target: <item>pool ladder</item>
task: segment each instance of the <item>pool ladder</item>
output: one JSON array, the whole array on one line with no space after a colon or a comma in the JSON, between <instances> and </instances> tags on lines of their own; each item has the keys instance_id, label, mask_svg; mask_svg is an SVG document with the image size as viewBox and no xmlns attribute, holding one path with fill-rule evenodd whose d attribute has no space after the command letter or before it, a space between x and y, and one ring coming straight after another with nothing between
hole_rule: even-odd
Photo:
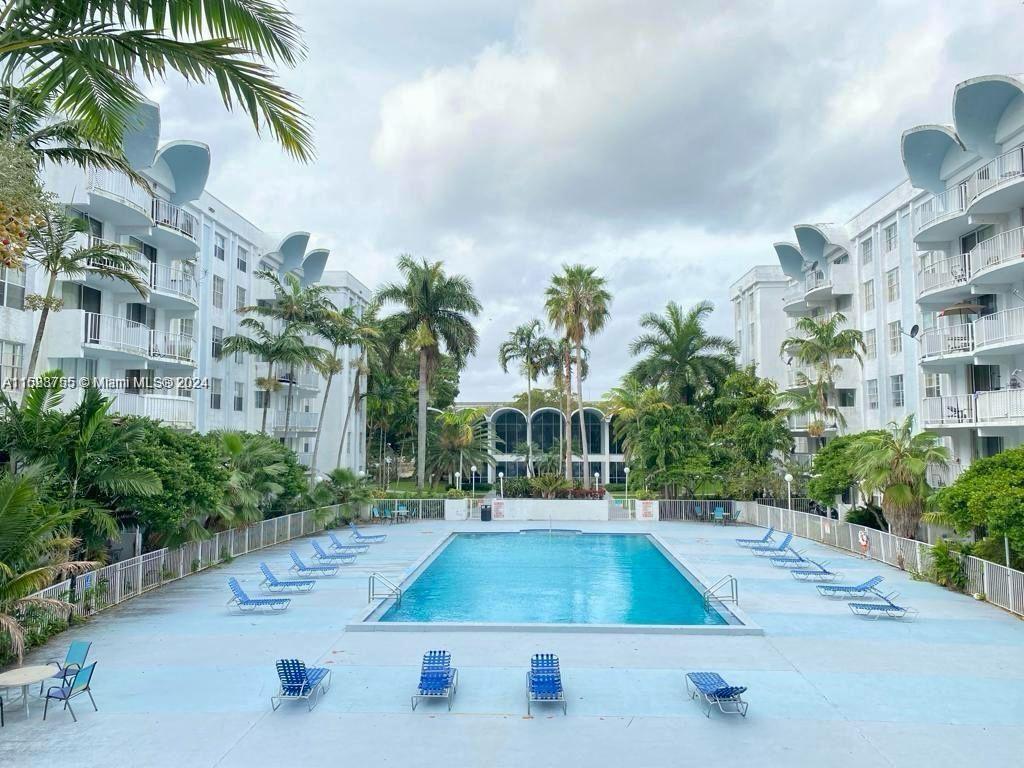
<instances>
[{"instance_id":1,"label":"pool ladder","mask_svg":"<svg viewBox=\"0 0 1024 768\"><path fill-rule=\"evenodd\" d=\"M396 604L400 605L402 597L402 589L395 584L381 573L377 572L373 572L369 577L368 582L368 603L378 598L384 599L395 598ZM381 591L377 590L378 584L382 587Z\"/></svg>"},{"instance_id":2,"label":"pool ladder","mask_svg":"<svg viewBox=\"0 0 1024 768\"><path fill-rule=\"evenodd\" d=\"M738 606L738 582L736 578L731 575L726 575L720 579L702 593L705 609L709 608L713 599L723 603L729 600ZM719 590L728 587L728 593L724 594L719 594Z\"/></svg>"}]
</instances>

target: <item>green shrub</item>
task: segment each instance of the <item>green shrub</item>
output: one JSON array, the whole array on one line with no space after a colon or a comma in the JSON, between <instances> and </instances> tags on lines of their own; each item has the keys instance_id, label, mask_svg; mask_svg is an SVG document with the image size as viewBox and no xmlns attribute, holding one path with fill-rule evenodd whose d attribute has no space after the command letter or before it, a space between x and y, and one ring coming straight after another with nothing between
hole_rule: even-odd
<instances>
[{"instance_id":1,"label":"green shrub","mask_svg":"<svg viewBox=\"0 0 1024 768\"><path fill-rule=\"evenodd\" d=\"M856 525L884 531L886 529L881 522L884 518L881 510L876 507L867 506L851 508L845 515L845 522Z\"/></svg>"},{"instance_id":2,"label":"green shrub","mask_svg":"<svg viewBox=\"0 0 1024 768\"><path fill-rule=\"evenodd\" d=\"M449 488L445 494L445 498L450 499L464 499L468 496L465 492L457 488Z\"/></svg>"},{"instance_id":3,"label":"green shrub","mask_svg":"<svg viewBox=\"0 0 1024 768\"><path fill-rule=\"evenodd\" d=\"M930 563L927 575L929 579L942 586L961 592L965 591L968 581L966 568L959 554L967 554L967 548L963 545L957 546L944 539L933 545L929 555Z\"/></svg>"},{"instance_id":4,"label":"green shrub","mask_svg":"<svg viewBox=\"0 0 1024 768\"><path fill-rule=\"evenodd\" d=\"M564 497L570 489L570 484L562 475L553 474L543 474L530 479L529 483L532 496L544 499L552 499Z\"/></svg>"},{"instance_id":5,"label":"green shrub","mask_svg":"<svg viewBox=\"0 0 1024 768\"><path fill-rule=\"evenodd\" d=\"M506 480L504 489L506 498L530 498L532 494L530 479L522 477L511 478Z\"/></svg>"},{"instance_id":6,"label":"green shrub","mask_svg":"<svg viewBox=\"0 0 1024 768\"><path fill-rule=\"evenodd\" d=\"M634 493L634 497L639 500L653 500L657 499L661 496L655 491L644 488L641 488Z\"/></svg>"}]
</instances>

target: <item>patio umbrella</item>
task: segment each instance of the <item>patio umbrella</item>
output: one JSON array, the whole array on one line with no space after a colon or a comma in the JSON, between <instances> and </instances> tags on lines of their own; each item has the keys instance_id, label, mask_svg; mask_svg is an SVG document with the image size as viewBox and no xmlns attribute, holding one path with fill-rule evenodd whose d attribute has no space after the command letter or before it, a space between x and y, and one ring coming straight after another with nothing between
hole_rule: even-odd
<instances>
[{"instance_id":1,"label":"patio umbrella","mask_svg":"<svg viewBox=\"0 0 1024 768\"><path fill-rule=\"evenodd\" d=\"M939 312L939 317L947 317L957 315L979 314L985 306L967 301L962 301Z\"/></svg>"}]
</instances>

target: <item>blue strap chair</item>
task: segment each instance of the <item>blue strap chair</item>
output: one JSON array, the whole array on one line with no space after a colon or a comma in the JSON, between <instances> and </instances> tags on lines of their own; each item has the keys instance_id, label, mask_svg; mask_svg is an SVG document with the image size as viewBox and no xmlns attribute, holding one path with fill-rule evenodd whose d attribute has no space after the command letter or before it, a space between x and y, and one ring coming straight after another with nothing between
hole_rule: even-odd
<instances>
[{"instance_id":1,"label":"blue strap chair","mask_svg":"<svg viewBox=\"0 0 1024 768\"><path fill-rule=\"evenodd\" d=\"M271 698L272 709L276 711L285 700L306 700L309 712L317 705L320 696L328 691L331 679L331 672L328 668L308 667L299 659L283 659L275 662L280 684L279 692Z\"/></svg>"},{"instance_id":2,"label":"blue strap chair","mask_svg":"<svg viewBox=\"0 0 1024 768\"><path fill-rule=\"evenodd\" d=\"M686 674L687 690L692 700L700 696L706 703L705 715L709 718L713 706L717 705L721 712L725 714L738 714L745 717L749 704L743 700L742 695L748 688L740 686L730 686L718 673L710 672L692 672Z\"/></svg>"},{"instance_id":3,"label":"blue strap chair","mask_svg":"<svg viewBox=\"0 0 1024 768\"><path fill-rule=\"evenodd\" d=\"M769 528L768 530L762 538L739 538L735 539L736 544L742 547L765 546L773 542L773 535L775 532L775 528Z\"/></svg>"},{"instance_id":4,"label":"blue strap chair","mask_svg":"<svg viewBox=\"0 0 1024 768\"><path fill-rule=\"evenodd\" d=\"M353 564L356 559L356 554L352 552L336 552L332 553L325 551L318 541L313 540L312 545L314 552L314 559L322 563Z\"/></svg>"},{"instance_id":5,"label":"blue strap chair","mask_svg":"<svg viewBox=\"0 0 1024 768\"><path fill-rule=\"evenodd\" d=\"M307 592L312 590L317 582L313 579L303 579L281 580L276 577L270 570L266 563L262 562L258 565L265 579L261 583L261 587L271 592L282 592L288 590L293 590L299 592Z\"/></svg>"},{"instance_id":6,"label":"blue strap chair","mask_svg":"<svg viewBox=\"0 0 1024 768\"><path fill-rule=\"evenodd\" d=\"M228 581L233 597L226 603L230 607L236 607L240 612L255 611L266 609L273 611L284 611L290 603L290 598L269 598L251 599L244 591L236 579L232 577Z\"/></svg>"},{"instance_id":7,"label":"blue strap chair","mask_svg":"<svg viewBox=\"0 0 1024 768\"><path fill-rule=\"evenodd\" d=\"M46 662L58 666L58 672L49 679L61 680L64 685L81 670L87 659L91 646L91 642L76 640L71 643L62 663L59 659L51 659ZM44 680L40 685L39 695L43 695Z\"/></svg>"},{"instance_id":8,"label":"blue strap chair","mask_svg":"<svg viewBox=\"0 0 1024 768\"><path fill-rule=\"evenodd\" d=\"M564 715L568 712L560 671L558 657L553 654L535 654L531 660L531 667L527 674L527 689L528 715L532 713L532 703L541 702L548 702L561 703Z\"/></svg>"},{"instance_id":9,"label":"blue strap chair","mask_svg":"<svg viewBox=\"0 0 1024 768\"><path fill-rule=\"evenodd\" d=\"M829 597L840 597L844 598L855 597L868 597L870 598L881 597L880 592L876 588L885 578L877 575L859 585L846 585L824 584L817 585L817 590L822 596Z\"/></svg>"},{"instance_id":10,"label":"blue strap chair","mask_svg":"<svg viewBox=\"0 0 1024 768\"><path fill-rule=\"evenodd\" d=\"M327 564L319 565L308 565L303 562L295 550L290 550L290 556L293 564L290 569L301 576L335 576L338 572L340 566Z\"/></svg>"},{"instance_id":11,"label":"blue strap chair","mask_svg":"<svg viewBox=\"0 0 1024 768\"><path fill-rule=\"evenodd\" d=\"M44 713L43 719L45 721L50 700L63 701L65 709L71 713L73 720L77 723L77 718L71 706L71 700L83 694L87 694L94 708L94 712L99 710L92 695L90 686L96 663L93 663L81 669L74 677L70 686L66 685L53 686L48 689L45 696Z\"/></svg>"},{"instance_id":12,"label":"blue strap chair","mask_svg":"<svg viewBox=\"0 0 1024 768\"><path fill-rule=\"evenodd\" d=\"M385 542L388 534L383 534L365 535L360 532L354 522L349 522L349 527L352 532L351 538L356 542L369 544Z\"/></svg>"},{"instance_id":13,"label":"blue strap chair","mask_svg":"<svg viewBox=\"0 0 1024 768\"><path fill-rule=\"evenodd\" d=\"M448 651L438 650L426 652L423 657L420 678L416 692L411 698L411 706L414 711L421 698L445 698L450 712L458 682L458 669L451 666L451 656Z\"/></svg>"},{"instance_id":14,"label":"blue strap chair","mask_svg":"<svg viewBox=\"0 0 1024 768\"><path fill-rule=\"evenodd\" d=\"M369 550L369 544L365 543L352 543L341 540L337 535L332 532L328 532L328 535L331 540L331 548L338 552L358 554L364 553Z\"/></svg>"},{"instance_id":15,"label":"blue strap chair","mask_svg":"<svg viewBox=\"0 0 1024 768\"><path fill-rule=\"evenodd\" d=\"M793 534L789 533L779 542L766 545L759 545L748 548L754 555L763 557L775 555L783 555L789 548L793 539Z\"/></svg>"}]
</instances>

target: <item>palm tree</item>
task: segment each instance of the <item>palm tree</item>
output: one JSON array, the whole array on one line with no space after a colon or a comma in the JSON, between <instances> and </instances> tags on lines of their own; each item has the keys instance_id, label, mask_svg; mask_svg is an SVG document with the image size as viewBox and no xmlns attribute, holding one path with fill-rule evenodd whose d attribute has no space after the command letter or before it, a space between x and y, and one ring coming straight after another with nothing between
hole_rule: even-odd
<instances>
[{"instance_id":1,"label":"palm tree","mask_svg":"<svg viewBox=\"0 0 1024 768\"><path fill-rule=\"evenodd\" d=\"M583 465L582 479L585 488L590 488L588 449L586 435L582 390L583 346L586 337L601 331L608 317L611 294L607 289L605 279L597 276L595 268L582 265L563 265L562 273L554 275L546 292L545 306L549 321L574 346L575 356L579 422L581 437L581 453ZM571 479L572 454L570 439L567 443L567 478ZM571 399L571 386L567 386L567 399ZM567 357L563 355L563 363L568 371ZM571 416L567 412L567 424Z\"/></svg>"},{"instance_id":2,"label":"palm tree","mask_svg":"<svg viewBox=\"0 0 1024 768\"><path fill-rule=\"evenodd\" d=\"M370 355L371 350L379 346L380 336L380 329L376 317L376 306L371 306L369 310L360 317L357 315L355 324L353 326L349 346L359 347L360 352L353 378L352 388L347 401L344 419L340 435L336 464L336 469L341 468L341 462L344 444L344 438L347 433L352 413L355 411L356 404L362 399L363 395L361 390L364 377L368 376Z\"/></svg>"},{"instance_id":3,"label":"palm tree","mask_svg":"<svg viewBox=\"0 0 1024 768\"><path fill-rule=\"evenodd\" d=\"M949 449L940 444L936 435L927 431L914 434L914 416L910 413L900 425L892 421L885 430L867 432L857 437L850 449L855 473L860 479L866 493L880 492L882 496L882 510L893 534L910 539L916 538L918 526L932 492L926 478L929 465L946 468L950 457Z\"/></svg>"},{"instance_id":4,"label":"palm tree","mask_svg":"<svg viewBox=\"0 0 1024 768\"><path fill-rule=\"evenodd\" d=\"M229 3L173 0L0 0L0 85L6 88L19 76L23 87L53 96L54 111L80 123L88 139L111 151L119 146L145 96L135 78L139 73L150 83L162 81L171 70L190 82L215 82L227 110L237 106L251 118L257 131L268 130L290 155L307 162L313 156L313 145L309 123L295 96L278 84L270 64L295 65L304 54L300 31L284 8L264 0L235 0Z\"/></svg>"},{"instance_id":5,"label":"palm tree","mask_svg":"<svg viewBox=\"0 0 1024 768\"><path fill-rule=\"evenodd\" d=\"M820 439L824 437L829 428L845 429L847 422L840 409L830 402L827 396L827 383L822 379L812 381L799 372L796 377L796 387L778 394L775 402L790 415L808 417L807 431L809 436Z\"/></svg>"},{"instance_id":6,"label":"palm tree","mask_svg":"<svg viewBox=\"0 0 1024 768\"><path fill-rule=\"evenodd\" d=\"M660 388L644 386L637 378L630 374L625 374L619 386L611 389L605 396L605 405L610 417L615 419L614 430L614 438L622 443L627 459L630 455L632 445L640 430L641 415L651 408L670 408Z\"/></svg>"},{"instance_id":7,"label":"palm tree","mask_svg":"<svg viewBox=\"0 0 1024 768\"><path fill-rule=\"evenodd\" d=\"M130 247L100 242L82 241L88 230L87 224L80 218L68 215L60 208L50 206L44 209L39 226L30 232L26 258L37 265L46 281L45 295L29 297L28 305L41 311L28 364L27 376L34 376L49 314L60 309L63 302L54 295L58 279L81 280L88 272L131 286L144 300L148 294L147 270Z\"/></svg>"},{"instance_id":8,"label":"palm tree","mask_svg":"<svg viewBox=\"0 0 1024 768\"><path fill-rule=\"evenodd\" d=\"M459 468L461 463L468 462L472 465L494 464L494 460L488 448L489 431L481 410L468 408L459 410L448 409L434 415L431 426L431 449L429 453L428 469L433 478L442 475L452 476Z\"/></svg>"},{"instance_id":9,"label":"palm tree","mask_svg":"<svg viewBox=\"0 0 1024 768\"><path fill-rule=\"evenodd\" d=\"M477 349L478 335L469 318L479 314L482 306L474 294L471 282L462 275L450 276L445 273L442 262L415 261L410 255L401 255L397 266L405 282L385 284L377 293L376 302L382 305L393 304L399 308L391 317L399 338L406 339L418 353L419 361L417 428L417 489L423 490L425 481L427 438L427 399L430 380L442 347L460 364Z\"/></svg>"},{"instance_id":10,"label":"palm tree","mask_svg":"<svg viewBox=\"0 0 1024 768\"><path fill-rule=\"evenodd\" d=\"M532 403L532 388L538 377L558 365L558 345L550 338L543 335L541 322L536 319L517 327L510 332L507 340L499 346L498 359L503 371L507 374L510 361L519 361L521 372L525 375L527 385L526 420L527 477L533 477Z\"/></svg>"},{"instance_id":11,"label":"palm tree","mask_svg":"<svg viewBox=\"0 0 1024 768\"><path fill-rule=\"evenodd\" d=\"M726 337L708 334L704 326L705 317L713 311L713 303L703 300L686 312L675 302L667 303L664 315L649 312L641 316L639 325L647 331L630 343L630 353L634 356L645 356L634 365L631 373L639 382L651 386L664 386L667 399L672 403L692 404L700 394L710 389L716 389L734 368L735 344Z\"/></svg>"},{"instance_id":12,"label":"palm tree","mask_svg":"<svg viewBox=\"0 0 1024 768\"><path fill-rule=\"evenodd\" d=\"M225 490L225 503L226 511L222 519L230 527L239 527L263 520L263 508L284 489L277 481L287 470L273 444L264 437L255 437L236 432L224 432L219 435L221 456L228 473L228 478Z\"/></svg>"}]
</instances>

